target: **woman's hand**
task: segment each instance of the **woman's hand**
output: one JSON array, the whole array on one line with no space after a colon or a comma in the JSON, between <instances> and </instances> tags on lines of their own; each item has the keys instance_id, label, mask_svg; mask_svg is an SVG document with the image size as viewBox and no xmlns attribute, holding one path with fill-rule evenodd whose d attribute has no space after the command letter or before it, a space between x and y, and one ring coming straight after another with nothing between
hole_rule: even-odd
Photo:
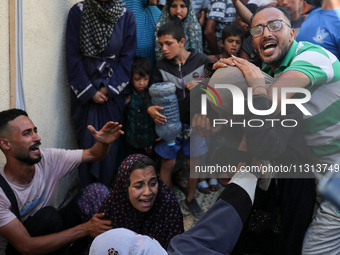
<instances>
[{"instance_id":1,"label":"woman's hand","mask_svg":"<svg viewBox=\"0 0 340 255\"><path fill-rule=\"evenodd\" d=\"M102 104L106 102L109 98L108 93L105 87L103 87L95 93L92 97L92 99L95 103L100 104Z\"/></svg>"}]
</instances>

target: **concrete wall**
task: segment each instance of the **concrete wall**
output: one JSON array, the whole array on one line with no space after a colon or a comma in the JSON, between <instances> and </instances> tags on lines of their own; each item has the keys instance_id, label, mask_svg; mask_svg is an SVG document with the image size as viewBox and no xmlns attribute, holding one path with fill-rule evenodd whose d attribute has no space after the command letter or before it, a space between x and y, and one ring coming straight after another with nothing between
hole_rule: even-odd
<instances>
[{"instance_id":1,"label":"concrete wall","mask_svg":"<svg viewBox=\"0 0 340 255\"><path fill-rule=\"evenodd\" d=\"M0 36L0 60L1 58L0 65L0 109L2 110L8 108L10 104L9 97L10 93L9 78L9 19L8 0L0 0ZM4 158L2 153L0 151L0 164L4 163Z\"/></svg>"},{"instance_id":2,"label":"concrete wall","mask_svg":"<svg viewBox=\"0 0 340 255\"><path fill-rule=\"evenodd\" d=\"M39 135L42 139L42 147L71 148L76 148L73 124L70 117L70 90L67 82L65 54L65 40L66 24L68 12L72 5L79 1L75 0L52 1L50 0L23 0L24 62L24 93L27 112L34 123L38 128ZM8 0L1 0L0 17L0 57L1 61L0 66L0 111L9 108L10 87L9 78L9 27ZM71 186L76 180L77 173L64 178L60 192L58 204L60 204ZM2 156L0 163L5 163Z\"/></svg>"}]
</instances>

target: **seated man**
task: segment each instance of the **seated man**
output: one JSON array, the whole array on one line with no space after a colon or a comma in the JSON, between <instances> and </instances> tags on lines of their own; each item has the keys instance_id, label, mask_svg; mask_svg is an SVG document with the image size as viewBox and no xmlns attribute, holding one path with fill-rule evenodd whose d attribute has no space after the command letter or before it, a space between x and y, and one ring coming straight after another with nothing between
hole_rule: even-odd
<instances>
[{"instance_id":1,"label":"seated man","mask_svg":"<svg viewBox=\"0 0 340 255\"><path fill-rule=\"evenodd\" d=\"M70 224L65 225L64 218L68 221L74 210L59 212L53 207L56 197L57 189L62 178L73 170L81 163L101 160L106 156L112 143L122 134L121 127L118 123L108 122L99 132L92 126L87 127L98 142L91 148L84 150L40 149L41 139L37 133L37 128L29 118L25 111L16 108L0 112L0 147L6 158L6 165L0 168L0 172L16 196L11 200L4 192L4 186L0 191L0 253L4 255L7 245L7 254L65 254L66 246L76 240L86 236L94 237L112 228L111 221L102 220L104 213L94 215L89 222L74 226L78 223L70 222L74 227L66 229ZM16 206L21 214L16 216L12 211Z\"/></svg>"},{"instance_id":2,"label":"seated man","mask_svg":"<svg viewBox=\"0 0 340 255\"><path fill-rule=\"evenodd\" d=\"M253 37L253 44L261 59L266 65L262 70L275 78L275 82L268 90L268 94L271 99L275 88L305 88L311 92L311 99L304 104L306 108L313 115L303 115L304 136L308 146L312 151L313 162L318 169L316 177L323 178L322 174L325 174L339 165L340 117L336 109L340 101L339 92L340 78L337 72L340 68L340 62L333 54L321 47L304 41L298 43L294 40L295 30L290 27L289 13L283 7L261 6L254 15L251 24L251 33ZM339 225L340 219L338 210L328 202L319 197L318 209L315 217L307 230L303 246L302 254L340 254L340 237ZM233 57L215 66L227 64L240 68L246 78L256 78L258 82L263 76L258 68L243 59ZM286 97L291 98L295 93L288 93ZM277 102L280 107L280 95ZM262 93L267 94L263 87ZM281 111L278 106L277 113Z\"/></svg>"}]
</instances>

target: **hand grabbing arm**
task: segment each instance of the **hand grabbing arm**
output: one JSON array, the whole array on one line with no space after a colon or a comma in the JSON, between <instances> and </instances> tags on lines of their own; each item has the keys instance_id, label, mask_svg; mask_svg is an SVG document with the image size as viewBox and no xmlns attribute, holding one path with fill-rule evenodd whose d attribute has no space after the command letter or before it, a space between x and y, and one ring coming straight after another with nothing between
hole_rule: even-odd
<instances>
[{"instance_id":1,"label":"hand grabbing arm","mask_svg":"<svg viewBox=\"0 0 340 255\"><path fill-rule=\"evenodd\" d=\"M85 225L85 230L87 234L88 235L94 238L100 234L103 233L108 230L112 229L112 222L109 220L105 220L101 219L105 216L105 213L98 213L94 215L88 222L84 223Z\"/></svg>"},{"instance_id":2,"label":"hand grabbing arm","mask_svg":"<svg viewBox=\"0 0 340 255\"><path fill-rule=\"evenodd\" d=\"M251 63L247 60L233 56L231 58L234 64L241 70L243 74L246 79L248 86L252 88L253 90L253 95L260 94L268 95L267 94L267 90L265 84L265 80L260 68L255 65Z\"/></svg>"}]
</instances>

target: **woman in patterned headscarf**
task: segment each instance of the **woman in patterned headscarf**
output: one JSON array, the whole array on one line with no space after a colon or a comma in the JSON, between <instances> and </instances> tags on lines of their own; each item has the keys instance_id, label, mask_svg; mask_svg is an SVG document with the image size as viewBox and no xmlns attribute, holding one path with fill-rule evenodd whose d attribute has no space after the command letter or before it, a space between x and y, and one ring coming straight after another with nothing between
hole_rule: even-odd
<instances>
[{"instance_id":1,"label":"woman in patterned headscarf","mask_svg":"<svg viewBox=\"0 0 340 255\"><path fill-rule=\"evenodd\" d=\"M188 51L188 49L194 49L200 52L203 52L202 39L202 32L201 27L197 19L193 8L190 0L167 0L160 17L156 25L155 37L156 43L155 47L156 59L159 60L163 57L163 54L159 44L158 39L157 33L160 27L166 23L173 20L179 21L182 25L184 29L185 35L185 47ZM186 14L185 16L177 15L175 9L175 4L177 8L180 4L181 8L185 6L184 11Z\"/></svg>"},{"instance_id":2,"label":"woman in patterned headscarf","mask_svg":"<svg viewBox=\"0 0 340 255\"><path fill-rule=\"evenodd\" d=\"M70 10L67 23L66 42L66 50L68 77L69 83L74 93L71 93L71 114L76 126L77 141L80 148L84 149L89 148L96 142L87 128L89 124L93 125L96 129L101 128L108 120L123 123L123 114L126 95L130 94L130 89L128 85L130 78L130 71L136 49L136 26L135 17L131 10L126 7L122 0L85 0L74 5ZM108 157L100 162L83 164L79 167L80 181L80 189L93 182L99 182L109 186L116 167L119 140L112 144Z\"/></svg>"},{"instance_id":3,"label":"woman in patterned headscarf","mask_svg":"<svg viewBox=\"0 0 340 255\"><path fill-rule=\"evenodd\" d=\"M139 234L147 235L155 239L166 249L169 242L172 237L183 232L183 217L177 200L171 190L160 180L159 176L156 172L154 163L151 159L144 155L138 154L134 154L127 157L120 166L114 190L107 196L100 207L99 212L104 212L106 219L112 220L114 228L127 228Z\"/></svg>"}]
</instances>

